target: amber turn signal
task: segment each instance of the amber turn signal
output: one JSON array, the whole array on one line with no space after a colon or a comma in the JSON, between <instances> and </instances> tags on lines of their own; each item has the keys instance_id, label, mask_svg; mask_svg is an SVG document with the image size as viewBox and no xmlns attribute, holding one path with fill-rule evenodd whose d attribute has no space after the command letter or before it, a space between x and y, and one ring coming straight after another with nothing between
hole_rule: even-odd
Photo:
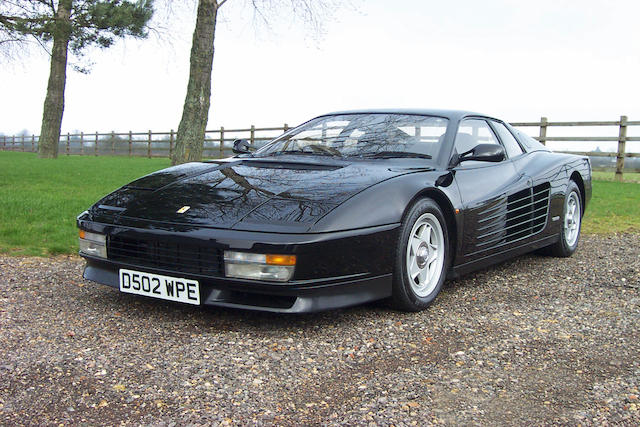
<instances>
[{"instance_id":1,"label":"amber turn signal","mask_svg":"<svg viewBox=\"0 0 640 427\"><path fill-rule=\"evenodd\" d=\"M79 238L84 239L85 239L85 231L83 230L79 230Z\"/></svg>"},{"instance_id":2,"label":"amber turn signal","mask_svg":"<svg viewBox=\"0 0 640 427\"><path fill-rule=\"evenodd\" d=\"M266 264L271 265L294 266L296 265L296 255L274 255L266 254Z\"/></svg>"}]
</instances>

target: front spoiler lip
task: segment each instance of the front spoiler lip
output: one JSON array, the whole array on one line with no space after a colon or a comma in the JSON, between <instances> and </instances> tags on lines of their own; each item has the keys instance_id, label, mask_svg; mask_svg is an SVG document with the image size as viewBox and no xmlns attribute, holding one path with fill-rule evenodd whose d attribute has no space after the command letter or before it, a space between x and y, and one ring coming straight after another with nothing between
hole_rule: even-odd
<instances>
[{"instance_id":1,"label":"front spoiler lip","mask_svg":"<svg viewBox=\"0 0 640 427\"><path fill-rule=\"evenodd\" d=\"M347 276L318 280L309 280L283 283L265 282L250 283L246 281L190 275L178 272L144 268L132 266L142 271L159 272L197 278L201 284L201 300L203 306L215 306L281 313L307 313L347 307L390 297L392 288L392 273L372 277L360 275ZM125 264L111 262L84 256L87 261L83 274L85 279L97 282L119 290L118 271L120 267L131 267ZM289 307L281 307L245 304L237 301L227 301L222 297L226 291L250 294L255 297L283 296L292 298L293 304Z\"/></svg>"}]
</instances>

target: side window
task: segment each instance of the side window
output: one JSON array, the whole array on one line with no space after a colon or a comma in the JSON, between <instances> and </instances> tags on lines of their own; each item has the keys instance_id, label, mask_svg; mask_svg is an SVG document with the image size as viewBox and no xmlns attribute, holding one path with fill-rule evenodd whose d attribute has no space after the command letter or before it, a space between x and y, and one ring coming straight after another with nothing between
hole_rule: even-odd
<instances>
[{"instance_id":1,"label":"side window","mask_svg":"<svg viewBox=\"0 0 640 427\"><path fill-rule=\"evenodd\" d=\"M486 121L479 119L465 119L460 124L456 136L454 145L456 153L461 154L472 149L477 145L482 143L499 144L493 132Z\"/></svg>"},{"instance_id":2,"label":"side window","mask_svg":"<svg viewBox=\"0 0 640 427\"><path fill-rule=\"evenodd\" d=\"M523 153L522 149L514 137L508 129L504 124L498 122L492 121L492 123L498 134L505 148L508 157L512 158L517 156Z\"/></svg>"}]
</instances>

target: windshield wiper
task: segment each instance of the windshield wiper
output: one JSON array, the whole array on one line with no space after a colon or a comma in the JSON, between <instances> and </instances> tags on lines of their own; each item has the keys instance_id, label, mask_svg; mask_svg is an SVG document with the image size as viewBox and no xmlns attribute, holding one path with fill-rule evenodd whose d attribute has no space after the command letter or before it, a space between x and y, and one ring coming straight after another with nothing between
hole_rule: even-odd
<instances>
[{"instance_id":1,"label":"windshield wiper","mask_svg":"<svg viewBox=\"0 0 640 427\"><path fill-rule=\"evenodd\" d=\"M332 156L333 158L333 155L329 153L318 151L295 150L294 150L288 150L284 151L281 151L270 153L271 155L275 155L275 156L291 154L296 155L307 155L328 156Z\"/></svg>"},{"instance_id":2,"label":"windshield wiper","mask_svg":"<svg viewBox=\"0 0 640 427\"><path fill-rule=\"evenodd\" d=\"M410 152L394 151L381 151L383 152L369 153L365 153L360 156L366 158L413 158L432 159L432 156L427 154Z\"/></svg>"}]
</instances>

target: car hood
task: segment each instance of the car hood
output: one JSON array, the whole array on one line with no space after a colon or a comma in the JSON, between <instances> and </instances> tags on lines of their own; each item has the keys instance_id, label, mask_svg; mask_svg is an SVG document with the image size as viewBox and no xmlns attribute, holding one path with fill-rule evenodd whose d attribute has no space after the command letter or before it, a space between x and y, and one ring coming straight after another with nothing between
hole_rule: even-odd
<instances>
[{"instance_id":1,"label":"car hood","mask_svg":"<svg viewBox=\"0 0 640 427\"><path fill-rule=\"evenodd\" d=\"M292 157L288 159L278 158L231 159L224 161L205 163L191 163L162 170L139 179L110 194L94 205L91 212L104 220L111 218L114 223L125 223L129 220L140 220L242 230L303 232L340 204L370 186L398 175L412 172L405 168L391 168L383 162L350 162L338 160L297 159Z\"/></svg>"}]
</instances>

